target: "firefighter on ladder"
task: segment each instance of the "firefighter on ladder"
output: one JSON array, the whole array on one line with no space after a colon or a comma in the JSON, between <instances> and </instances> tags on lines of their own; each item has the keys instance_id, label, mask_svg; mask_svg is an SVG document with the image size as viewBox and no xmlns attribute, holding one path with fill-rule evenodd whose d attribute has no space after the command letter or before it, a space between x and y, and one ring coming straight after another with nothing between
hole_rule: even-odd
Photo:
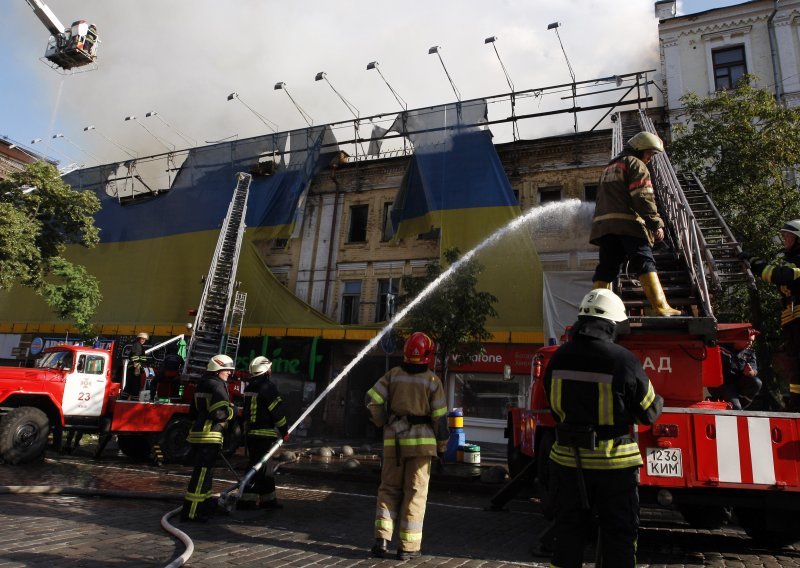
<instances>
[{"instance_id":1,"label":"firefighter on ladder","mask_svg":"<svg viewBox=\"0 0 800 568\"><path fill-rule=\"evenodd\" d=\"M774 262L769 262L759 259L750 260L751 269L754 275L769 283L775 284L781 297L781 345L773 358L773 365L778 376L789 383L789 400L788 409L795 412L800 411L800 218L786 222L780 230L784 250L782 256Z\"/></svg>"},{"instance_id":2,"label":"firefighter on ladder","mask_svg":"<svg viewBox=\"0 0 800 568\"><path fill-rule=\"evenodd\" d=\"M287 421L283 408L282 400L274 383L270 381L272 363L267 357L259 356L252 360L249 367L251 378L244 390L244 418L249 467L253 467L270 449L280 437L288 441ZM266 509L279 509L283 506L277 501L275 479L267 470L266 466L259 469L248 486L244 488L241 496L236 505L238 510L261 508Z\"/></svg>"},{"instance_id":3,"label":"firefighter on ladder","mask_svg":"<svg viewBox=\"0 0 800 568\"><path fill-rule=\"evenodd\" d=\"M428 368L434 359L435 347L430 337L421 332L415 332L406 340L402 365L390 369L367 393L366 400L371 420L377 427L383 427L384 450L380 486L378 492L374 534L376 539L370 553L376 557L385 557L396 523L399 541L397 559L402 560L421 556L422 529L426 505L432 458L445 452L448 439L447 404L443 386L439 378Z\"/></svg>"},{"instance_id":4,"label":"firefighter on ladder","mask_svg":"<svg viewBox=\"0 0 800 568\"><path fill-rule=\"evenodd\" d=\"M638 446L631 434L632 424L652 424L662 412L663 400L654 390L637 357L625 348L614 343L617 323L627 319L624 303L610 289L596 289L586 295L581 302L572 340L559 347L553 356L544 375L544 384L552 413L556 421L556 439L549 456L550 497L555 507L555 543L551 566L562 568L581 567L587 531L592 527L594 515L600 532L598 549L604 566L616 568L633 568L635 563L639 508L637 485L637 471L643 464Z\"/></svg>"},{"instance_id":5,"label":"firefighter on ladder","mask_svg":"<svg viewBox=\"0 0 800 568\"><path fill-rule=\"evenodd\" d=\"M227 355L219 354L212 357L207 366L207 373L196 389L190 408L190 416L194 420L188 439L193 449L194 470L190 479L184 501L181 519L185 521L206 522L215 509L215 505L211 491L213 479L213 467L223 445L223 434L229 421L233 418L233 408L230 403L227 380L235 369L233 360Z\"/></svg>"},{"instance_id":6,"label":"firefighter on ladder","mask_svg":"<svg viewBox=\"0 0 800 568\"><path fill-rule=\"evenodd\" d=\"M658 276L652 250L654 242L664 240L664 224L658 213L652 184L647 165L656 153L664 153L664 146L659 137L649 132L640 132L629 140L621 153L614 158L605 169L600 180L590 236L590 243L599 246L599 261L593 277L594 288L611 288L613 282L617 279L622 265L627 260L632 271L636 274L656 316L676 316L681 314L680 310L673 309L668 303Z\"/></svg>"}]
</instances>

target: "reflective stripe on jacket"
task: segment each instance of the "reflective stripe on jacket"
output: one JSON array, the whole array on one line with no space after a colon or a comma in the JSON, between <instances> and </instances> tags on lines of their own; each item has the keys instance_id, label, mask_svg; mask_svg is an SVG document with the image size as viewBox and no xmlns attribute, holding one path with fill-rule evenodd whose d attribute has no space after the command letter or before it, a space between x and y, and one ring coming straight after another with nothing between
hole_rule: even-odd
<instances>
[{"instance_id":1,"label":"reflective stripe on jacket","mask_svg":"<svg viewBox=\"0 0 800 568\"><path fill-rule=\"evenodd\" d=\"M559 348L554 354L545 373L544 384L552 414L557 422L578 425L591 425L598 438L596 449L580 448L581 466L587 469L618 469L641 466L642 461L638 446L631 435L631 425L636 424L652 424L662 412L663 400L654 390L640 362L632 352L612 342L614 323L602 319L581 317L576 325L573 339ZM575 449L555 442L549 458L565 467L576 467Z\"/></svg>"},{"instance_id":2,"label":"reflective stripe on jacket","mask_svg":"<svg viewBox=\"0 0 800 568\"><path fill-rule=\"evenodd\" d=\"M800 267L800 254L784 254L776 261L769 264L760 264L754 261L752 265L752 269L755 275L760 277L763 281L774 284L778 287L778 291L781 296L781 327L785 326L791 322L800 318Z\"/></svg>"},{"instance_id":3,"label":"reflective stripe on jacket","mask_svg":"<svg viewBox=\"0 0 800 568\"><path fill-rule=\"evenodd\" d=\"M384 448L395 448L400 457L432 456L445 451L449 435L447 424L447 404L443 386L439 378L430 369L419 373L409 373L399 366L392 369L378 380L368 392L366 397L367 407L375 424L381 424L388 415L388 421L383 428ZM430 420L424 423L410 423L409 416L415 422L429 416Z\"/></svg>"},{"instance_id":4,"label":"reflective stripe on jacket","mask_svg":"<svg viewBox=\"0 0 800 568\"><path fill-rule=\"evenodd\" d=\"M227 422L233 418L233 408L230 403L227 383L214 374L202 380L196 389L190 408L190 416L195 419L187 439L190 443L203 444L217 444L221 446L223 442L223 433Z\"/></svg>"},{"instance_id":5,"label":"reflective stripe on jacket","mask_svg":"<svg viewBox=\"0 0 800 568\"><path fill-rule=\"evenodd\" d=\"M274 383L270 379L269 375L265 374L249 382L245 388L244 395L245 400L244 409L244 414L247 436L267 437L276 438L283 435L287 429L287 421L283 407L283 402Z\"/></svg>"},{"instance_id":6,"label":"reflective stripe on jacket","mask_svg":"<svg viewBox=\"0 0 800 568\"><path fill-rule=\"evenodd\" d=\"M601 176L595 207L590 237L590 242L596 245L599 238L609 234L630 236L647 239L652 247L654 240L653 233L664 224L658 213L649 172L645 163L627 151L622 151L606 168Z\"/></svg>"}]
</instances>

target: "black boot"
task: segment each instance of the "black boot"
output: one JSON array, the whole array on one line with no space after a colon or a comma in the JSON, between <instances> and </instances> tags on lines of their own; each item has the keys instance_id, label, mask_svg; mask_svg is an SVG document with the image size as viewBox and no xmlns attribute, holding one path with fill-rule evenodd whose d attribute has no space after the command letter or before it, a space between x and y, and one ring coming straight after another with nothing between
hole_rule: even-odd
<instances>
[{"instance_id":1,"label":"black boot","mask_svg":"<svg viewBox=\"0 0 800 568\"><path fill-rule=\"evenodd\" d=\"M379 558L385 558L387 551L388 543L387 539L377 538L375 542L370 551L371 556Z\"/></svg>"},{"instance_id":2,"label":"black boot","mask_svg":"<svg viewBox=\"0 0 800 568\"><path fill-rule=\"evenodd\" d=\"M407 560L417 558L421 556L421 551L411 551L397 550L397 560Z\"/></svg>"}]
</instances>

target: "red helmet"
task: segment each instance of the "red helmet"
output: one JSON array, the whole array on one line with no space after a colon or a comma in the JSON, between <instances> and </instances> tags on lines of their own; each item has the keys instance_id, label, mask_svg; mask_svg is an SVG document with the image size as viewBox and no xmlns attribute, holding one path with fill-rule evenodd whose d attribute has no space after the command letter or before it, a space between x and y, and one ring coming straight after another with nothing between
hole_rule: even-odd
<instances>
[{"instance_id":1,"label":"red helmet","mask_svg":"<svg viewBox=\"0 0 800 568\"><path fill-rule=\"evenodd\" d=\"M435 346L431 338L426 334L422 332L415 332L407 340L404 347L404 362L414 364L430 364L433 360L435 352Z\"/></svg>"}]
</instances>

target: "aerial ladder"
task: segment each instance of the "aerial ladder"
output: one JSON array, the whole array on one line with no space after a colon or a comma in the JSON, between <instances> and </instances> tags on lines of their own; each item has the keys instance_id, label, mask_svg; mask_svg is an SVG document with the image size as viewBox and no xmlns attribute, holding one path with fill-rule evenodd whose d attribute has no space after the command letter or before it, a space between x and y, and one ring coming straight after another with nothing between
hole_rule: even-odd
<instances>
[{"instance_id":1,"label":"aerial ladder","mask_svg":"<svg viewBox=\"0 0 800 568\"><path fill-rule=\"evenodd\" d=\"M742 248L699 179L693 172L677 172L668 156L660 153L655 155L651 164L652 177L659 210L667 229L667 235L664 242L653 247L660 278L670 305L684 311L686 316L713 317L712 296L734 284L743 284L755 288L755 280L749 268L740 258ZM625 141L640 131L646 131L658 135L652 121L643 110L619 114L613 124L612 157L622 151ZM631 313L648 305L636 276L623 274L618 281L620 295Z\"/></svg>"},{"instance_id":2,"label":"aerial ladder","mask_svg":"<svg viewBox=\"0 0 800 568\"><path fill-rule=\"evenodd\" d=\"M237 184L220 232L209 270L205 280L204 289L193 326L193 331L188 347L182 374L190 378L200 378L205 371L208 362L214 355L225 352L227 355L232 347L236 353L245 309L246 294L237 291L236 275L245 228L245 220L249 188L253 177L249 174L240 172L237 176ZM232 331L226 335L229 317ZM231 336L235 336L235 343L231 348Z\"/></svg>"},{"instance_id":3,"label":"aerial ladder","mask_svg":"<svg viewBox=\"0 0 800 568\"><path fill-rule=\"evenodd\" d=\"M44 57L45 62L52 67L63 72L69 72L89 66L96 66L97 48L100 41L97 32L96 26L88 23L84 20L77 20L69 27L64 26L47 5L40 0L25 0L36 15L52 35L48 42Z\"/></svg>"}]
</instances>

